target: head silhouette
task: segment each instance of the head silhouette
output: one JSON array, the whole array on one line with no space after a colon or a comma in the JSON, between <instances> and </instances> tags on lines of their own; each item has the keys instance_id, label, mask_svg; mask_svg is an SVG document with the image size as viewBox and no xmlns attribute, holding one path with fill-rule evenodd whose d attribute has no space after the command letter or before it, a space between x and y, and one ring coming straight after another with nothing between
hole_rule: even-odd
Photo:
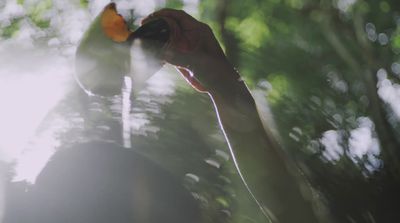
<instances>
[{"instance_id":1,"label":"head silhouette","mask_svg":"<svg viewBox=\"0 0 400 223\"><path fill-rule=\"evenodd\" d=\"M29 192L25 204L24 212L18 213L18 222L43 223L129 223L187 223L200 222L200 212L196 202L179 181L166 171L139 154L109 143L96 143L92 142L61 150L55 154L39 176L36 183Z\"/></svg>"}]
</instances>

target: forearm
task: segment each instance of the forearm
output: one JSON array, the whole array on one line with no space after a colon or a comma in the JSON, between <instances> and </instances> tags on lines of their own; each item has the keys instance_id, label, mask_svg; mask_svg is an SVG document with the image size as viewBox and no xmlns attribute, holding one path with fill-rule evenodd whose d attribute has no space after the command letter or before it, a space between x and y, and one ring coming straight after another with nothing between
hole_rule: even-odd
<instances>
[{"instance_id":1,"label":"forearm","mask_svg":"<svg viewBox=\"0 0 400 223\"><path fill-rule=\"evenodd\" d=\"M309 223L316 222L309 203L304 200L295 179L289 172L279 147L270 136L266 134L258 114L254 100L244 83L235 79L228 80L226 85L210 91L210 95L214 103L219 119L220 123L230 147L236 166L246 184L257 200L263 205L269 209L279 222L283 223L302 222ZM235 72L229 69L223 72Z\"/></svg>"},{"instance_id":2,"label":"forearm","mask_svg":"<svg viewBox=\"0 0 400 223\"><path fill-rule=\"evenodd\" d=\"M230 147L232 155L244 181L256 198L276 215L280 223L311 223L315 222L310 206L302 197L295 180L290 174L282 157L278 154L280 150L274 144L271 137L268 137L262 126L253 98L242 82L238 82L239 75L226 60L224 53L210 27L196 20L184 12L171 9L164 9L154 13L143 21L160 17L167 19L171 33L168 46L163 56L166 61L179 67L186 80L196 89L202 92L208 92L214 102L220 123ZM194 75L188 74L189 69Z\"/></svg>"}]
</instances>

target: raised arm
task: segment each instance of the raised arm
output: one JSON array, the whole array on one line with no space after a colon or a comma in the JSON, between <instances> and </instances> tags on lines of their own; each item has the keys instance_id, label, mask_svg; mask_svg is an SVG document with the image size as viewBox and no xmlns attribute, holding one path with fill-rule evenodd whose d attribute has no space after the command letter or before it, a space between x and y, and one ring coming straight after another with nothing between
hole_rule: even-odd
<instances>
[{"instance_id":1,"label":"raised arm","mask_svg":"<svg viewBox=\"0 0 400 223\"><path fill-rule=\"evenodd\" d=\"M240 176L251 194L264 212L273 222L288 223L312 223L317 222L310 203L303 198L297 181L289 171L280 147L276 144L271 136L267 134L263 127L257 111L255 102L244 82L240 79L240 75L227 60L211 29L207 25L200 22L184 12L179 10L164 9L152 14L143 21L144 23L154 18L163 17L169 24L172 32L170 43L165 52L165 60L171 64L176 65L188 82L196 89L202 92L208 93L214 104L222 130L229 145L230 151Z\"/></svg>"}]
</instances>

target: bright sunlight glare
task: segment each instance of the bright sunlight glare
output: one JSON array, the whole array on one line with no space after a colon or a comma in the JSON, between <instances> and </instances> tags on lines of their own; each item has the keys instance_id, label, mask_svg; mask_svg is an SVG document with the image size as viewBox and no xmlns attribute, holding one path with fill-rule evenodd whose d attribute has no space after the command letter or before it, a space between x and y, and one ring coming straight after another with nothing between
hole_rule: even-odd
<instances>
[{"instance_id":1,"label":"bright sunlight glare","mask_svg":"<svg viewBox=\"0 0 400 223\"><path fill-rule=\"evenodd\" d=\"M2 136L0 139L0 160L9 163L16 163L17 167L20 159L27 159L24 151L32 140L41 122L52 108L56 105L66 92L66 81L71 77L71 66L67 59L56 55L53 53L40 50L31 50L19 49L14 46L2 46L0 55L7 58L1 58L0 75L0 100L2 103L2 108L0 118L0 133ZM17 179L33 182L38 171L38 166L44 166L49 156L48 152L37 153L24 163L25 168L15 168L15 175ZM7 52L13 47L12 54ZM26 176L25 180L18 176ZM48 139L47 143L55 139Z\"/></svg>"}]
</instances>

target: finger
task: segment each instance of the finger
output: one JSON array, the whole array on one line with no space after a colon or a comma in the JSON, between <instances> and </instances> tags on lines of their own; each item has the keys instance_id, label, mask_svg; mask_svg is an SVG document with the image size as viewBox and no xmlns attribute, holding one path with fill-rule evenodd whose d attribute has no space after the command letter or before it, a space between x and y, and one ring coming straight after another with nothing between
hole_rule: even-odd
<instances>
[{"instance_id":1,"label":"finger","mask_svg":"<svg viewBox=\"0 0 400 223\"><path fill-rule=\"evenodd\" d=\"M193 88L202 93L206 93L208 92L206 88L189 72L186 68L177 67L179 68L177 68L185 79Z\"/></svg>"},{"instance_id":2,"label":"finger","mask_svg":"<svg viewBox=\"0 0 400 223\"><path fill-rule=\"evenodd\" d=\"M147 17L142 20L142 24L147 22L152 19L158 17L169 17L174 19L178 21L186 20L190 19L191 20L197 21L194 18L182 10L178 10L174 9L165 8L151 14Z\"/></svg>"},{"instance_id":3,"label":"finger","mask_svg":"<svg viewBox=\"0 0 400 223\"><path fill-rule=\"evenodd\" d=\"M177 23L176 21L170 18L166 17L162 17L162 19L166 21L169 27L170 33L168 44L169 49L172 50L176 50L182 53L186 53L190 52L195 48L198 43L198 37L186 37L187 33L185 34L181 28Z\"/></svg>"},{"instance_id":4,"label":"finger","mask_svg":"<svg viewBox=\"0 0 400 223\"><path fill-rule=\"evenodd\" d=\"M155 18L154 13L152 13L142 19L141 21L141 25L145 24L146 23Z\"/></svg>"}]
</instances>

